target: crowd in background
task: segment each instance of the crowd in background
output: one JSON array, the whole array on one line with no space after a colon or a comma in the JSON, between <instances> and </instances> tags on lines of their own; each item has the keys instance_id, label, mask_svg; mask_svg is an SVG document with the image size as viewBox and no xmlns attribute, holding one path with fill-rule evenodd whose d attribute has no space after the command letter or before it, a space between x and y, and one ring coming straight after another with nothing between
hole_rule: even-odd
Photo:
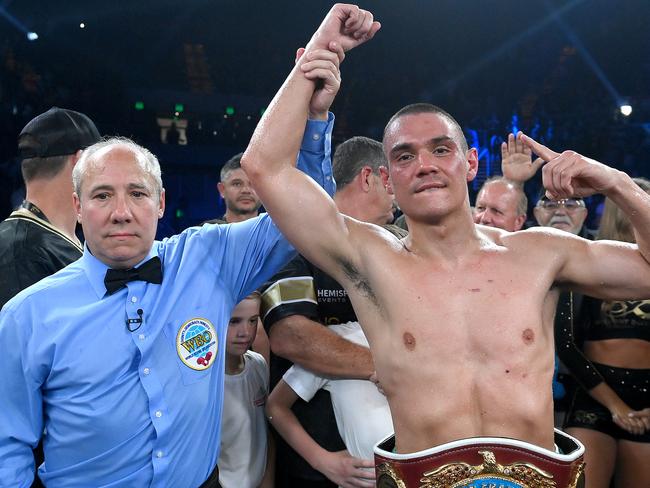
<instances>
[{"instance_id":1,"label":"crowd in background","mask_svg":"<svg viewBox=\"0 0 650 488\"><path fill-rule=\"evenodd\" d=\"M575 49L567 48L558 55L556 70L549 74L539 71L521 50L513 49L508 56L508 62L528 66L528 70L539 75L539 84L521 88L511 77L485 82L477 88L468 80L461 79L441 87L422 87L423 74L402 77L399 91L385 89L379 104L372 97L381 92L382 80L364 75L356 66L351 66L346 98L336 102L337 122L333 136L334 143L340 143L357 133L381 140L381 123L393 107L400 106L400 93L416 93L420 100L435 103L442 99L462 124L470 144L478 148L482 164L479 175L469 190L474 197L484 179L500 174L500 144L508 132L522 130L541 141L559 148L570 147L588 154L593 154L634 176L645 176L645 155L650 147L650 129L636 113L629 119L618 114L615 106L601 103L611 96L595 77L585 77ZM269 98L255 94L257 110L236 111L233 115L201 111L201 107L186 107L188 146L172 147L162 139L156 117L174 117L172 106L176 99L171 99L169 112L157 111L148 106L142 112L134 109L134 97L114 74L92 75L83 71L70 78L63 70L36 57L24 45L6 40L0 48L0 120L4 129L0 135L0 176L4 183L0 189L0 216L6 216L20 201L23 189L18 165L15 141L20 129L35 116L53 106L68 107L91 115L103 133L127 135L150 148L160 159L164 174L168 175L177 191L171 198L175 212L168 212L163 223L169 234L205 220L225 210L222 203L211 199L211 190L216 185L219 168L228 157L244 149ZM602 198L588 199L590 227L596 225ZM532 200L539 190L542 182L537 177L525 188ZM245 94L237 93L233 76L226 88L235 100ZM571 79L581 79L580 96L576 96ZM642 101L636 112L647 112L646 101ZM184 92L176 90L173 97L182 98ZM350 110L363 105L364 110Z\"/></svg>"},{"instance_id":2,"label":"crowd in background","mask_svg":"<svg viewBox=\"0 0 650 488\"><path fill-rule=\"evenodd\" d=\"M285 486L322 487L374 486L370 448L393 430L387 405L375 380L367 342L343 287L300 255L277 274L266 273L264 285L241 284L230 316L225 337L225 399L219 467L205 483L219 479L224 488ZM102 132L128 135L158 156L167 193L168 210L156 236L229 233L229 224L257 219L262 205L240 163L241 153L259 120L260 114L188 114L187 146L178 147L178 135L162 135L153 111L135 112L128 96L109 80L97 84L78 79L68 83L62 74L41 65L7 42L0 53L0 182L0 218L21 219L28 214L49 224L38 208L24 201L26 173L15 141L28 122L54 105L88 113ZM566 114L569 94L557 89L572 72L570 48L560 55L556 68L543 83L545 91L528 90L518 101L507 100L511 79L486 91L500 94L485 98L481 90L469 96L462 79L443 88L461 122L470 146L477 148L483 173L469 187L476 223L512 232L535 226L554 227L582 237L635 242L630 224L612 202L601 197L552 199L542 193L538 168L516 134L520 129L553 148L570 147L597 157L634 176L647 176L647 154L650 147L650 128L597 108L589 101L604 96L601 88L591 80L583 88L588 94ZM605 487L619 479L628 480L647 449L650 432L650 387L646 357L650 314L645 300L607 302L571 294L560 296L556 319L556 426L565 427L587 445L591 488ZM333 198L340 211L361 221L383 226L402 240L409 230L385 184L387 163L380 142L386 109L368 97L368 86L382 84L377 78L354 83L358 74L351 70L348 96L336 106L334 176L339 185ZM417 92L424 102L441 97L440 89L419 90L406 75L401 90ZM128 309L127 328L134 333L144 319L135 299ZM75 260L83 250L75 232L66 232ZM516 155L528 174L520 178L507 165ZM149 154L139 145L127 142L136 159ZM288 282L303 292L284 300ZM199 359L198 366L207 368L213 349ZM650 187L647 179L639 178L634 181L647 193ZM629 412L644 412L646 420L628 419ZM97 103L99 93L112 95L110 102ZM399 105L387 92L386 106ZM74 148L74 153L97 141L93 140ZM356 193L356 183L371 190ZM478 99L484 108L475 116ZM353 106L365 106L367 110L347 110ZM375 416L364 414L371 405ZM124 141L111 141L119 149ZM246 232L255 233L251 222ZM163 417L162 408L153 415Z\"/></svg>"}]
</instances>

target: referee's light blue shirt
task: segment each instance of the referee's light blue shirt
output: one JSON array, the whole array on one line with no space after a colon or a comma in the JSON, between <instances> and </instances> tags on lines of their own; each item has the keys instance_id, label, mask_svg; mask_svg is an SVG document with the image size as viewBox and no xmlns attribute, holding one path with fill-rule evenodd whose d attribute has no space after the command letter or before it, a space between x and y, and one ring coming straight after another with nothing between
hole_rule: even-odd
<instances>
[{"instance_id":1,"label":"referee's light blue shirt","mask_svg":"<svg viewBox=\"0 0 650 488\"><path fill-rule=\"evenodd\" d=\"M108 296L103 281L107 267L86 249L83 258L18 294L0 312L0 487L30 487L34 470L32 448L36 446L44 429L45 462L38 471L47 487L144 487L195 488L206 480L219 456L226 328L234 306L273 275L295 253L266 214L241 223L190 228L179 235L153 244L147 259L159 255L163 269L163 281L160 285L137 281ZM333 194L330 154L330 140L333 121L332 115L327 122L308 122L298 165ZM126 329L126 319L138 319L141 310L143 323L134 333Z\"/></svg>"}]
</instances>

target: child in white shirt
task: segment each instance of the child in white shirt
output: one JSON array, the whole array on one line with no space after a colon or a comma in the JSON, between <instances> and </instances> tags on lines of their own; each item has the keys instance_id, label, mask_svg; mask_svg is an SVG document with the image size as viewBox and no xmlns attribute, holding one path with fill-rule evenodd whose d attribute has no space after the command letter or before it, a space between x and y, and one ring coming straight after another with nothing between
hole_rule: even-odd
<instances>
[{"instance_id":1,"label":"child in white shirt","mask_svg":"<svg viewBox=\"0 0 650 488\"><path fill-rule=\"evenodd\" d=\"M377 389L374 383L368 380L348 379L333 379L320 376L294 364L286 373L270 394L266 409L270 422L287 443L316 469L326 475L331 481L341 484L345 478L341 476L341 463L345 462L340 454L327 451L315 442L303 428L291 410L293 404L299 397L308 402L321 387L330 392L339 432L347 448L348 453L355 458L373 460L373 446L393 433L393 427L387 400ZM369 345L358 322L330 325L330 329L352 342L367 346ZM345 469L355 470L356 486L374 487L374 472L370 469L351 466Z\"/></svg>"},{"instance_id":2,"label":"child in white shirt","mask_svg":"<svg viewBox=\"0 0 650 488\"><path fill-rule=\"evenodd\" d=\"M273 488L273 469L269 469L272 465L268 450L268 435L264 409L269 387L269 372L267 363L262 355L249 350L255 338L259 318L260 294L255 292L239 303L232 312L227 331L225 363L225 385L221 432L221 448L218 462L219 470L219 481L223 488Z\"/></svg>"}]
</instances>

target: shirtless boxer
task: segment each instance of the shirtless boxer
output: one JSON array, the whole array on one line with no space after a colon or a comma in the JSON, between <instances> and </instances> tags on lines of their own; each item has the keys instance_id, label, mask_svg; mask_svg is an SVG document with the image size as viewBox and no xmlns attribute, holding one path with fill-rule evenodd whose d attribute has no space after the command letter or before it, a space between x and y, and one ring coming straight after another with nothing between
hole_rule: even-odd
<instances>
[{"instance_id":1,"label":"shirtless boxer","mask_svg":"<svg viewBox=\"0 0 650 488\"><path fill-rule=\"evenodd\" d=\"M309 100L315 84L300 74L326 61L310 61L310 50L346 51L371 38L379 27L370 13L349 5L335 5L307 45L306 51L264 115L241 162L264 205L282 231L307 258L345 286L370 344L376 368L391 408L396 442L379 451L378 486L457 486L470 487L474 481L512 480L500 486L578 486L583 447L569 439L554 436L551 382L553 370L553 318L560 289L571 289L609 300L650 297L650 248L650 197L621 172L570 151L558 154L523 135L523 141L546 162L542 178L550 199L604 193L626 211L635 227L638 246L604 241L592 242L545 227L513 233L473 224L466 183L475 178L479 162L476 149L468 147L460 127L450 115L430 105L412 105L397 113L385 127L384 146L390 166L390 185L407 220L410 235L401 241L383 229L340 214L331 199L293 166L303 132ZM429 458L439 456L444 462L431 464ZM340 80L329 77L324 84L335 84Z\"/></svg>"}]
</instances>

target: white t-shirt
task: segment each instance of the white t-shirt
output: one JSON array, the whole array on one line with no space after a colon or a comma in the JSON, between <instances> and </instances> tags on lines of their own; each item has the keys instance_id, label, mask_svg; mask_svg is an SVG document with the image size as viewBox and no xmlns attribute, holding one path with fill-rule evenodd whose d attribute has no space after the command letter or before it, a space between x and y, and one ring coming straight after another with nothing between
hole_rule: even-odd
<instances>
[{"instance_id":1,"label":"white t-shirt","mask_svg":"<svg viewBox=\"0 0 650 488\"><path fill-rule=\"evenodd\" d=\"M294 364L283 376L284 381L305 401L309 401L321 387L330 392L331 398L339 432L350 454L356 457L373 460L373 448L376 443L393 433L393 426L387 401L384 395L378 391L374 383L368 380L325 378ZM368 347L368 342L358 322L330 325L330 329L350 341Z\"/></svg>"},{"instance_id":2,"label":"white t-shirt","mask_svg":"<svg viewBox=\"0 0 650 488\"><path fill-rule=\"evenodd\" d=\"M244 368L241 373L234 375L225 374L225 383L221 433L221 447L218 465L220 473L219 481L223 488L257 488L261 481L265 472L267 456L267 429L264 410L269 388L268 367L262 355L248 350L244 355Z\"/></svg>"}]
</instances>

